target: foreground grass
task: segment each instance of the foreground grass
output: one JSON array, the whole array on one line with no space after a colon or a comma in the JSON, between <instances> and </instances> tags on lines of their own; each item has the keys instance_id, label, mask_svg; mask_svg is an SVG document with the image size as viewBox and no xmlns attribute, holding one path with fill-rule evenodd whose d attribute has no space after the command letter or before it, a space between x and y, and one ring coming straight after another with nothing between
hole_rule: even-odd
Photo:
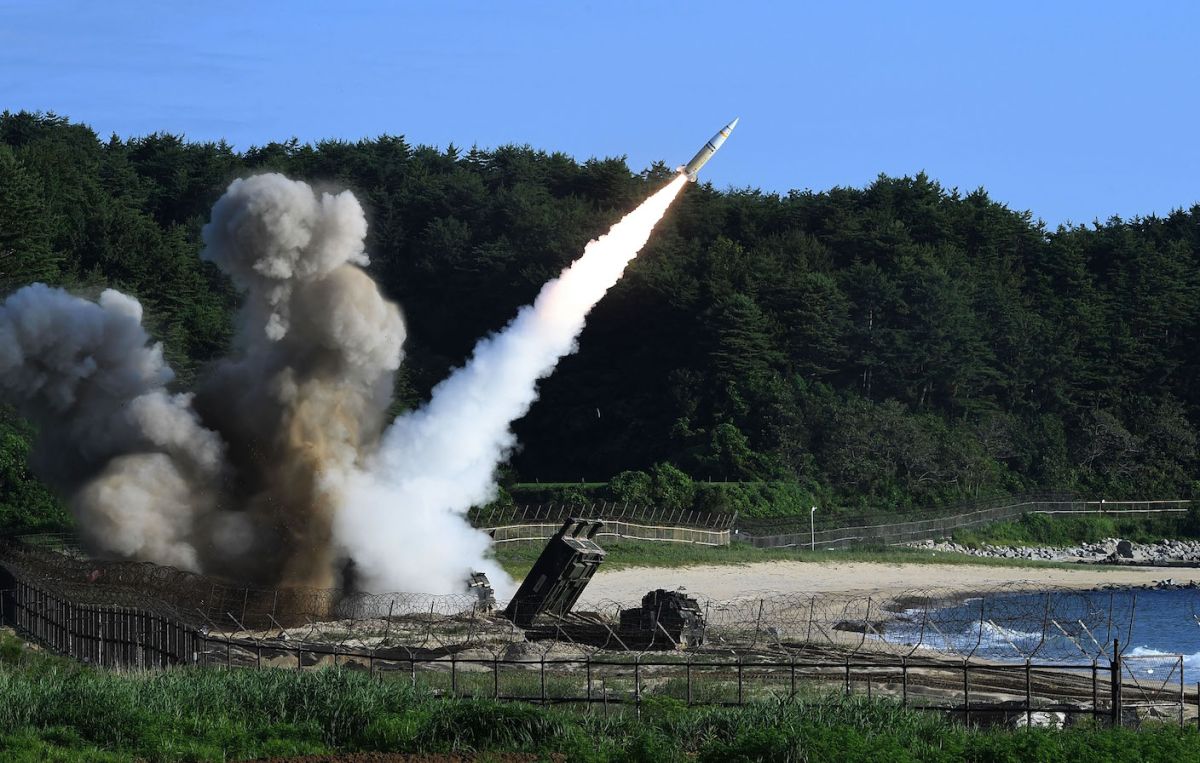
<instances>
[{"instance_id":1,"label":"foreground grass","mask_svg":"<svg viewBox=\"0 0 1200 763\"><path fill-rule=\"evenodd\" d=\"M998 545L1034 545L1063 547L1096 542L1106 538L1121 538L1141 543L1151 543L1160 539L1200 539L1200 511L1193 509L1186 513L1138 515L1060 515L1026 514L1016 521L995 523L976 530L956 532L953 537L958 542L975 548L985 544Z\"/></svg>"},{"instance_id":2,"label":"foreground grass","mask_svg":"<svg viewBox=\"0 0 1200 763\"><path fill-rule=\"evenodd\" d=\"M528 753L543 759L557 753L572 761L749 761L753 760L926 761L1015 761L1019 760L1172 761L1200 759L1200 733L1168 727L1139 732L1082 728L1065 731L969 731L933 714L904 710L894 702L837 696L758 704L742 708L688 708L673 699L646 702L640 719L631 713L612 715L475 700L445 700L406 684L346 671L253 671L181 670L151 674L116 674L20 655L14 664L0 665L0 758L9 761L217 761L350 751L395 751L413 753Z\"/></svg>"},{"instance_id":3,"label":"foreground grass","mask_svg":"<svg viewBox=\"0 0 1200 763\"><path fill-rule=\"evenodd\" d=\"M660 567L674 567L716 564L745 564L768 561L792 561L822 563L845 562L872 562L890 564L957 564L999 567L1021 567L1078 569L1080 565L1017 559L993 559L904 547L893 547L811 551L806 549L760 549L741 542L722 547L714 547L646 541L622 541L605 545L606 555L603 569L616 569L647 566ZM527 573L544 547L540 544L509 544L498 546L496 552L497 559L507 572L519 578Z\"/></svg>"}]
</instances>

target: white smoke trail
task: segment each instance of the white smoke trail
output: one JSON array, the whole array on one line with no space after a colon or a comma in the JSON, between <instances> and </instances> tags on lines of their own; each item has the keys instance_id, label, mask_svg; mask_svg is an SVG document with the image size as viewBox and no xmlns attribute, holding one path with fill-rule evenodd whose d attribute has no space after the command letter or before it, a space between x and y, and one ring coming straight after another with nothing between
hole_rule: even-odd
<instances>
[{"instance_id":1,"label":"white smoke trail","mask_svg":"<svg viewBox=\"0 0 1200 763\"><path fill-rule=\"evenodd\" d=\"M345 488L346 503L335 519L335 535L355 561L363 588L376 591L410 590L437 593L459 592L470 570L486 571L501 598L513 592L512 580L486 555L491 539L465 521L468 508L491 501L495 494L494 472L516 443L509 424L526 413L537 396L536 382L550 373L562 356L573 352L589 311L618 280L687 181L680 175L586 247L584 253L556 279L545 285L532 305L523 308L504 330L479 342L467 364L435 387L429 404L396 420L386 432L379 450L366 470L353 475Z\"/></svg>"}]
</instances>

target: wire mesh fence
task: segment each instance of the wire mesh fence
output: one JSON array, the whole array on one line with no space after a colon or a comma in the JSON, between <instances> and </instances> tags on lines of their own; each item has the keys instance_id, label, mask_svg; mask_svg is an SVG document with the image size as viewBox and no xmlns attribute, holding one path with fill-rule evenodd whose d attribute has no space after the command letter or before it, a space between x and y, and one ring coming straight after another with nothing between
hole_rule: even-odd
<instances>
[{"instance_id":1,"label":"wire mesh fence","mask_svg":"<svg viewBox=\"0 0 1200 763\"><path fill-rule=\"evenodd\" d=\"M523 630L470 595L350 594L335 591L259 590L151 565L96 561L42 546L9 544L0 549L0 618L53 651L99 666L154 670L177 665L303 670L325 667L365 671L384 680L408 680L441 694L596 706L615 711L661 695L693 704L736 704L832 691L892 698L906 705L947 711L973 724L1065 724L1092 717L1127 724L1155 721L1181 722L1195 715L1196 692L1187 692L1182 657L1126 654L1137 610L1137 592L1032 591L1018 584L970 594L934 588L870 596L765 592L728 601L694 597L703 617L703 632L685 639L656 612L651 629L631 628L622 615L629 603L585 600L567 618L540 618Z\"/></svg>"},{"instance_id":2,"label":"wire mesh fence","mask_svg":"<svg viewBox=\"0 0 1200 763\"><path fill-rule=\"evenodd\" d=\"M732 538L762 548L794 547L805 548L841 548L857 545L896 545L918 541L948 537L956 531L973 529L997 522L1017 520L1024 514L1065 514L1142 515L1158 513L1185 513L1192 507L1190 500L1149 500L1127 501L1079 500L1065 494L1038 494L984 500L957 505L952 512L931 512L906 515L903 521L884 521L878 516L815 518L807 521L803 518L754 519L740 520Z\"/></svg>"},{"instance_id":3,"label":"wire mesh fence","mask_svg":"<svg viewBox=\"0 0 1200 763\"><path fill-rule=\"evenodd\" d=\"M606 520L653 526L667 526L714 530L729 530L736 519L736 514L721 512L701 512L625 502L610 502L602 501L583 504L571 503L557 503L483 507L474 509L469 514L470 521L477 527L485 529L506 525L537 524L561 525L563 521L573 517L602 518Z\"/></svg>"},{"instance_id":4,"label":"wire mesh fence","mask_svg":"<svg viewBox=\"0 0 1200 763\"><path fill-rule=\"evenodd\" d=\"M684 526L646 524L622 520L604 519L603 529L597 534L596 540L609 544L627 540L649 541L709 546L728 546L731 540L731 531L727 529L707 529ZM532 523L505 525L485 528L496 544L515 543L544 543L560 529L561 523L536 522Z\"/></svg>"},{"instance_id":5,"label":"wire mesh fence","mask_svg":"<svg viewBox=\"0 0 1200 763\"><path fill-rule=\"evenodd\" d=\"M599 519L605 524L597 539L608 544L630 540L724 547L737 540L761 548L842 548L860 545L893 545L948 537L958 530L975 529L995 522L1016 520L1023 514L1101 514L1117 516L1188 512L1192 505L1190 500L1141 500L1131 501L1080 500L1061 492L972 501L933 511L905 514L903 521L883 521L886 516L877 514L856 516L819 514L807 517L741 518L735 513L676 510L613 502L598 502L584 505L559 503L481 508L471 511L470 520L498 544L539 543L548 540L567 518L580 517ZM72 533L44 533L25 537L25 541L70 552L78 545Z\"/></svg>"},{"instance_id":6,"label":"wire mesh fence","mask_svg":"<svg viewBox=\"0 0 1200 763\"><path fill-rule=\"evenodd\" d=\"M571 617L545 622L528 632L487 609L477 596L403 593L371 594L324 589L256 588L152 564L97 560L13 541L0 548L0 561L13 580L74 604L136 608L213 632L280 634L287 639L336 643L329 632L343 633L348 644L391 646L390 639L448 649L527 641L531 638L626 651L681 647L666 631L655 631L632 645L623 633L620 614L628 602L585 600ZM706 646L737 651L772 649L791 651L816 644L895 654L924 647L959 656L1018 657L1095 655L1131 628L1137 594L1060 591L1031 593L1018 584L967 596L952 590L925 589L884 596L763 592L725 601L695 597L704 617Z\"/></svg>"},{"instance_id":7,"label":"wire mesh fence","mask_svg":"<svg viewBox=\"0 0 1200 763\"><path fill-rule=\"evenodd\" d=\"M947 537L958 531L978 528L992 523L1019 519L1024 514L1100 514L1112 516L1184 513L1192 507L1190 500L1081 500L1068 493L1054 492L974 500L928 511L904 514L900 521L894 521L886 514L853 515L818 511L809 516L748 518L725 512L706 513L602 502L585 505L559 504L486 508L471 513L472 523L490 533L496 543L537 542L547 540L566 518L583 516L604 520L606 527L599 536L603 541L640 540L722 546L738 540L760 548L796 547L829 549L863 545L893 545Z\"/></svg>"}]
</instances>

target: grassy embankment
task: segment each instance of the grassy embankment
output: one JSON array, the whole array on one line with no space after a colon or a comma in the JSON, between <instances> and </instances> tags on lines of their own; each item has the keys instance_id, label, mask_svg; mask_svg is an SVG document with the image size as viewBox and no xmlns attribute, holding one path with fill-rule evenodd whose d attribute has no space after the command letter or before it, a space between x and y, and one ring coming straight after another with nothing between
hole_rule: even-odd
<instances>
[{"instance_id":1,"label":"grassy embankment","mask_svg":"<svg viewBox=\"0 0 1200 763\"><path fill-rule=\"evenodd\" d=\"M960 761L1054 760L1173 761L1200 759L1200 732L1168 726L1139 731L1078 728L1065 731L970 731L936 715L905 710L892 701L829 695L789 702L764 702L741 708L689 708L670 698L647 698L640 719L629 713L602 713L480 700L445 700L401 681L382 680L351 671L232 671L184 669L161 673L125 674L100 671L25 652L9 637L0 647L0 755L5 761L221 761L273 756L383 750L416 753L527 753L543 760L556 753L572 761L731 761L735 760Z\"/></svg>"},{"instance_id":2,"label":"grassy embankment","mask_svg":"<svg viewBox=\"0 0 1200 763\"><path fill-rule=\"evenodd\" d=\"M1132 515L1059 515L1025 514L1019 520L995 523L979 529L954 533L954 540L965 545L976 547L986 544L1066 547L1086 542L1096 542L1105 538L1120 538L1142 543L1151 543L1164 538L1175 539L1200 539L1200 511L1194 510L1184 513Z\"/></svg>"},{"instance_id":3,"label":"grassy embankment","mask_svg":"<svg viewBox=\"0 0 1200 763\"><path fill-rule=\"evenodd\" d=\"M1002 567L1079 568L1076 564L1017 559L985 558L899 546L810 551L803 548L760 549L741 542L722 547L646 541L623 541L607 544L606 570L640 566L674 567L708 564L745 564L764 561L849 562L965 564ZM1027 514L1017 521L996 523L976 530L956 532L953 537L956 542L973 547L985 545L1032 545L1065 547L1115 537L1141 542L1152 542L1164 538L1200 538L1200 511L1177 514L1109 516L1085 515L1074 516ZM540 543L498 546L497 559L511 575L523 576L543 549Z\"/></svg>"},{"instance_id":4,"label":"grassy embankment","mask_svg":"<svg viewBox=\"0 0 1200 763\"><path fill-rule=\"evenodd\" d=\"M963 564L1002 567L1079 568L1076 564L1017 559L977 557L902 546L866 546L857 548L811 551L805 548L756 548L745 543L716 547L678 543L629 540L605 544L607 570L642 566L675 567L700 565L743 564L768 561L831 562L874 562L892 564ZM954 533L953 540L969 547L992 545L1035 545L1064 547L1115 537L1146 543L1164 538L1183 539L1200 539L1200 512L1171 515L1138 515L1122 517L1091 515L1072 516L1027 514L1017 521L995 523L979 529ZM542 543L501 544L496 550L497 559L510 574L524 576L543 549Z\"/></svg>"},{"instance_id":5,"label":"grassy embankment","mask_svg":"<svg viewBox=\"0 0 1200 763\"><path fill-rule=\"evenodd\" d=\"M923 563L928 564L965 564L1001 567L1078 568L1076 564L1046 562L1017 559L985 558L906 547L894 547L812 551L792 548L759 549L744 543L735 543L725 547L715 547L647 541L622 541L604 545L607 554L603 569L617 569L642 566L673 567L715 564L745 564L768 561L831 562L873 562L889 564ZM506 571L515 576L525 576L543 548L541 544L507 544L497 547L496 557Z\"/></svg>"}]
</instances>

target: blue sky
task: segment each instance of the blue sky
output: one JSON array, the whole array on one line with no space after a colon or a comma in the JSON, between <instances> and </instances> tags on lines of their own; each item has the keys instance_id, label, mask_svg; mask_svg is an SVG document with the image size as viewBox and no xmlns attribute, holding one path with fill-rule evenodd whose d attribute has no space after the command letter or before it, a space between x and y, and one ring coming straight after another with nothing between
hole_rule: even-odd
<instances>
[{"instance_id":1,"label":"blue sky","mask_svg":"<svg viewBox=\"0 0 1200 763\"><path fill-rule=\"evenodd\" d=\"M226 139L239 148L294 136L304 140L402 134L415 143L493 146L519 142L580 157L625 155L635 170L659 159L680 164L733 115L743 118L737 131L704 173L716 185L779 191L867 185L879 172L901 176L924 170L950 188L987 188L994 198L1051 224L1159 213L1200 201L1200 3L1013 2L741 3L689 2L355 2L85 2L0 0L0 109L50 110L122 137L166 130L197 140Z\"/></svg>"}]
</instances>

